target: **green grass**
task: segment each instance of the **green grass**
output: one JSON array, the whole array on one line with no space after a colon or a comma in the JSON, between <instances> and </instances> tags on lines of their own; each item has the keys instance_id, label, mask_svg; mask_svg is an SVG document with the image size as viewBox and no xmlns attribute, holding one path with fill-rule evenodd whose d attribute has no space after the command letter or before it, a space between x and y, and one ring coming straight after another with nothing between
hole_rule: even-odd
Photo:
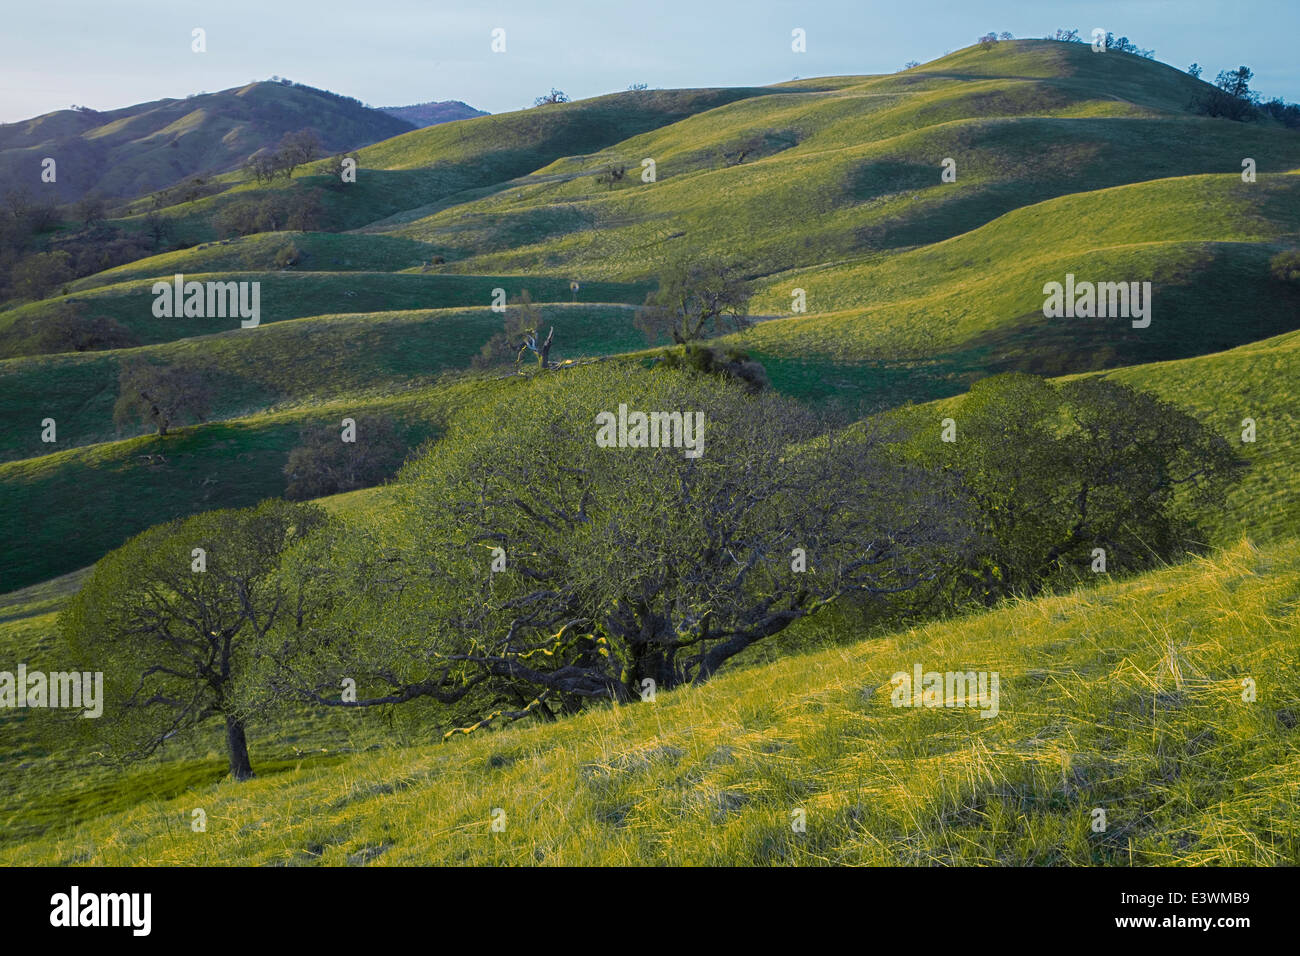
<instances>
[{"instance_id":1,"label":"green grass","mask_svg":"<svg viewBox=\"0 0 1300 956\"><path fill-rule=\"evenodd\" d=\"M773 384L811 400L850 396L868 410L954 394L988 373L1016 370L1055 375L1208 354L1295 329L1300 323L1300 289L1270 277L1270 257L1300 239L1300 175L1269 175L1248 186L1237 176L1196 176L1137 184L1056 199L1013 212L967 234L893 256L787 273L766 282L754 305L760 311L789 310L793 288L806 290L808 314L766 322L734 339L774 368ZM1043 319L1043 283L1062 280L1068 271L1081 280L1152 281L1154 300L1151 327L1137 330L1123 319Z\"/></svg>"},{"instance_id":2,"label":"green grass","mask_svg":"<svg viewBox=\"0 0 1300 956\"><path fill-rule=\"evenodd\" d=\"M459 201L480 191L490 193L506 187L509 182L563 156L597 151L628 137L738 99L773 92L763 88L726 88L625 92L564 104L473 118L412 131L355 151L359 163L356 183L342 184L314 174L314 164L298 171L292 181L266 185L243 181L239 173L218 178L231 187L216 195L165 210L177 238L191 243L215 240L212 216L227 204L284 189L315 189L322 203L323 228L334 231L359 228L395 216L402 217Z\"/></svg>"},{"instance_id":3,"label":"green grass","mask_svg":"<svg viewBox=\"0 0 1300 956\"><path fill-rule=\"evenodd\" d=\"M1251 865L1294 864L1300 857L1300 813L1292 794L1300 759L1300 700L1290 667L1300 615L1300 544L1292 541L1260 551L1245 542L1217 555L1136 578L724 673L705 687L661 694L655 703L595 711L552 725L514 727L437 745L393 747L282 768L244 784L185 778L183 768L155 774L157 789L126 810L111 804L92 811L84 793L60 826L0 847L0 860L10 863L137 865L457 864L462 865L826 864ZM983 720L975 710L891 708L888 681L919 662L926 670L996 670L1000 677L999 716ZM208 832L194 834L187 824L195 806L207 811ZM1090 831L1094 808L1106 811L1106 832ZM790 827L795 810L806 813L806 833ZM490 830L495 808L505 811L505 830ZM1255 681L1257 700L1243 701L1245 678Z\"/></svg>"},{"instance_id":4,"label":"green grass","mask_svg":"<svg viewBox=\"0 0 1300 956\"><path fill-rule=\"evenodd\" d=\"M475 399L481 389L495 384L486 380L407 390L388 396L339 400L291 410L182 428L163 438L148 436L83 447L0 465L0 521L13 530L0 545L0 591L20 588L84 567L149 526L177 517L215 508L246 506L284 493L286 482L282 469L305 426L340 422L343 416L388 415L398 420L410 448L438 433L451 410Z\"/></svg>"},{"instance_id":5,"label":"green grass","mask_svg":"<svg viewBox=\"0 0 1300 956\"><path fill-rule=\"evenodd\" d=\"M99 272L70 284L71 291L75 292L140 278L168 278L177 273L191 274L220 272L281 271L274 258L283 247L294 245L301 257L292 269L298 272L393 272L426 264L436 253L426 244L397 237L287 231L258 234L203 243L192 247L147 257Z\"/></svg>"},{"instance_id":6,"label":"green grass","mask_svg":"<svg viewBox=\"0 0 1300 956\"><path fill-rule=\"evenodd\" d=\"M1227 439L1252 465L1242 481L1229 492L1223 511L1203 517L1218 542L1228 542L1246 534L1263 541L1300 536L1300 332L1284 335L1217 354L1115 370L1106 376L1148 391L1187 410ZM1244 418L1255 419L1258 431L1254 443L1242 442Z\"/></svg>"},{"instance_id":7,"label":"green grass","mask_svg":"<svg viewBox=\"0 0 1300 956\"><path fill-rule=\"evenodd\" d=\"M120 367L138 360L192 369L204 376L214 397L208 418L218 420L354 397L373 397L429 385L445 372L466 369L488 339L502 329L502 316L487 308L381 312L317 316L135 349L49 355L0 362L0 385L13 395L9 415L0 427L0 459L15 460L145 433L144 424L129 425L120 433L112 421ZM574 359L624 351L645 342L632 325L633 308L617 304L551 304L537 306L543 321L555 329L554 359ZM57 421L57 444L42 443L41 430L30 426L48 416Z\"/></svg>"},{"instance_id":8,"label":"green grass","mask_svg":"<svg viewBox=\"0 0 1300 956\"><path fill-rule=\"evenodd\" d=\"M570 302L574 297L570 290L571 277L551 275L487 275L481 276L423 273L354 271L349 272L239 271L204 273L185 272L186 281L260 281L261 325L306 317L344 313L378 313L417 309L486 307L493 301L494 289L503 288L511 301L527 290L536 302ZM108 317L128 328L142 346L240 329L239 318L154 317L152 287L156 280L172 282L173 272L161 271L146 279L127 279L109 285L24 305L0 314L0 354L11 352L35 325L67 309L85 317ZM588 282L580 275L581 286L576 298L581 302L640 303L644 298L648 285L611 282ZM1 376L8 366L0 365Z\"/></svg>"},{"instance_id":9,"label":"green grass","mask_svg":"<svg viewBox=\"0 0 1300 956\"><path fill-rule=\"evenodd\" d=\"M1260 156L1261 172L1277 172L1300 166L1300 134L1269 123L1243 124L1204 119L1185 109L1203 84L1162 65L1119 54L1103 69L1058 44L1024 40L988 54L965 51L916 71L828 88L748 98L624 140L598 153L565 157L504 189L384 229L438 246L464 271L504 271L539 262L547 268L589 268L611 277L640 278L653 273L663 243L737 256L760 275L933 243L970 231L1020 207L1073 193L1162 178L1237 171L1243 155ZM593 178L611 163L631 169L623 183L610 191ZM940 182L940 160L948 156L958 160L957 183ZM658 182L644 185L638 175L643 157L656 160ZM735 147L759 134L760 143L740 165L733 165ZM1041 60L1038 72L1023 69L1028 60ZM1134 158L1133 143L1144 144L1140 160ZM1060 66L1067 74L1052 74L1045 64ZM1106 215L1090 209L1089 221Z\"/></svg>"},{"instance_id":10,"label":"green grass","mask_svg":"<svg viewBox=\"0 0 1300 956\"><path fill-rule=\"evenodd\" d=\"M64 736L46 712L5 710L0 716L0 759L10 771L0 776L0 845L60 831L73 824L111 812L124 812L147 801L172 798L219 781L227 774L220 728L211 726L189 739L170 742L158 755L142 764L125 767L105 761L100 754ZM339 715L306 711L284 717L274 729L265 729L259 770L267 775L300 766L305 760L314 766L328 766L341 760L341 750L356 750L396 739L375 714L343 721ZM56 670L57 610L86 575L82 572L0 598L0 656L9 670L20 660L34 670Z\"/></svg>"}]
</instances>

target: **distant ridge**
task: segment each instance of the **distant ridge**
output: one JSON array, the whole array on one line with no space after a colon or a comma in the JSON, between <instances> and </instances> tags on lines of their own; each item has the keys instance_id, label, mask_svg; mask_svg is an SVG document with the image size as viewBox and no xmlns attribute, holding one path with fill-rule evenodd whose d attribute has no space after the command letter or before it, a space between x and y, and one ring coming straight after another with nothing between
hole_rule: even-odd
<instances>
[{"instance_id":1,"label":"distant ridge","mask_svg":"<svg viewBox=\"0 0 1300 956\"><path fill-rule=\"evenodd\" d=\"M0 126L0 180L21 191L24 186L64 203L93 192L106 197L123 198L148 194L195 176L206 176L234 169L259 150L274 146L284 134L308 127L316 131L326 150L332 153L362 147L412 130L412 124L346 96L286 81L260 81L222 91L198 94L182 99L168 98L109 111L97 111L82 107L58 111ZM41 162L46 156L57 159L57 179L52 184L41 181Z\"/></svg>"},{"instance_id":2,"label":"distant ridge","mask_svg":"<svg viewBox=\"0 0 1300 956\"><path fill-rule=\"evenodd\" d=\"M459 100L447 100L445 101L434 101L406 106L380 107L381 111L389 115L406 121L419 128L423 128L451 121L479 116L489 115L486 111L478 110Z\"/></svg>"}]
</instances>

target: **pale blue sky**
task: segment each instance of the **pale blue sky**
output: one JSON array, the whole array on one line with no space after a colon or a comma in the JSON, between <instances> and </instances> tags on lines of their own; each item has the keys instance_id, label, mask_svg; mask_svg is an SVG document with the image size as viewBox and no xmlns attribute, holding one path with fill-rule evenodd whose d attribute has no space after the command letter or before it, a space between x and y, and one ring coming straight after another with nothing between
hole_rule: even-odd
<instances>
[{"instance_id":1,"label":"pale blue sky","mask_svg":"<svg viewBox=\"0 0 1300 956\"><path fill-rule=\"evenodd\" d=\"M637 81L656 87L758 85L811 76L892 72L911 59L925 61L966 45L988 30L1040 38L1058 27L1114 30L1180 69L1199 61L1208 77L1245 62L1256 71L1255 89L1300 102L1300 0L1129 0L1125 2L1045 2L1041 0L616 0L357 0L22 0L7 5L0 17L0 121L10 122L77 103L99 109L235 86L276 74L355 97L377 106L457 98L494 113L523 107L554 85L575 99L620 90ZM807 53L792 53L789 36L796 26L807 31ZM191 29L207 30L207 53L191 53ZM506 29L507 53L490 52L491 30Z\"/></svg>"}]
</instances>

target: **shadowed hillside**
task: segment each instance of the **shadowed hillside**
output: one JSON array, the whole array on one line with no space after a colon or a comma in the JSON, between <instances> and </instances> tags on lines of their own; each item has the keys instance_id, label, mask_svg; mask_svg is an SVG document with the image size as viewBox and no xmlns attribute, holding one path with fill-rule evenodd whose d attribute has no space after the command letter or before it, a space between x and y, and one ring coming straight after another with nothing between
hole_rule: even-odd
<instances>
[{"instance_id":1,"label":"shadowed hillside","mask_svg":"<svg viewBox=\"0 0 1300 956\"><path fill-rule=\"evenodd\" d=\"M274 146L285 133L309 127L316 131L327 150L338 151L357 147L407 131L413 124L342 96L317 89L274 82L255 82L243 87L191 96L183 100L166 99L110 111L64 110L0 127L0 177L12 185L28 184L32 192L66 202L92 192L108 197L132 197L162 189L193 176L208 176L232 169L262 148ZM41 159L55 157L58 175L54 184L40 181Z\"/></svg>"}]
</instances>

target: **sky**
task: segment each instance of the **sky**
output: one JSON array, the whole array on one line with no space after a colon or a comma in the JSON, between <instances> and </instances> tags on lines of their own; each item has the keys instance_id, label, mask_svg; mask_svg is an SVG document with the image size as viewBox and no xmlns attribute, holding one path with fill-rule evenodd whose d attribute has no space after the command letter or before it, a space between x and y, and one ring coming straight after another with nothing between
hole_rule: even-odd
<instances>
[{"instance_id":1,"label":"sky","mask_svg":"<svg viewBox=\"0 0 1300 956\"><path fill-rule=\"evenodd\" d=\"M84 0L12 0L0 13L0 122L11 122L77 104L104 111L156 99L221 90L277 75L386 107L454 98L494 113L520 109L555 86L575 100L646 83L650 88L761 85L803 77L894 72L911 60L925 62L970 44L989 30L1041 38L1059 28L1077 28L1086 37L1099 26L1155 51L1157 59L1183 69L1197 61L1211 80L1219 70L1247 64L1255 71L1254 89L1300 102L1300 0L1129 0L1125 2L1056 2L1052 0L533 0ZM806 31L806 53L791 50L794 29ZM205 30L206 52L193 52L192 30ZM493 30L505 30L505 52L492 52Z\"/></svg>"}]
</instances>

